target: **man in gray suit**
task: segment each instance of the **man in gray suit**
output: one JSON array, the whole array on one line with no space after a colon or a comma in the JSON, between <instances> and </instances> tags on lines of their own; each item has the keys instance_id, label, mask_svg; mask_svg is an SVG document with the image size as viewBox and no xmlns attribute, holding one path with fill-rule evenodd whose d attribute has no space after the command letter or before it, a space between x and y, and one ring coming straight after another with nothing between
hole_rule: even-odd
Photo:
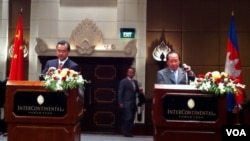
<instances>
[{"instance_id":1,"label":"man in gray suit","mask_svg":"<svg viewBox=\"0 0 250 141\"><path fill-rule=\"evenodd\" d=\"M172 51L168 53L166 57L166 65L167 67L158 71L157 74L157 83L160 84L188 84L191 79L192 81L195 79L195 75L193 71L192 72L191 67L184 64L182 69L180 66L180 57L178 53L173 51Z\"/></svg>"},{"instance_id":2,"label":"man in gray suit","mask_svg":"<svg viewBox=\"0 0 250 141\"><path fill-rule=\"evenodd\" d=\"M70 45L67 41L63 40L61 41L59 41L56 46L56 54L58 58L56 59L48 60L46 63L45 67L42 71L42 73L43 75L50 71L51 70L53 70L61 68L68 68L74 70L78 72L80 71L80 69L79 65L70 59L69 58L68 56L70 52Z\"/></svg>"},{"instance_id":3,"label":"man in gray suit","mask_svg":"<svg viewBox=\"0 0 250 141\"><path fill-rule=\"evenodd\" d=\"M135 116L137 108L136 103L136 99L138 92L139 94L139 89L138 82L135 80L133 78L135 74L135 68L130 67L130 68L127 69L127 77L121 80L119 84L118 93L118 100L119 108L121 108L122 112L122 117L123 121L122 126L125 138L126 137L132 137L132 127L134 123Z\"/></svg>"}]
</instances>

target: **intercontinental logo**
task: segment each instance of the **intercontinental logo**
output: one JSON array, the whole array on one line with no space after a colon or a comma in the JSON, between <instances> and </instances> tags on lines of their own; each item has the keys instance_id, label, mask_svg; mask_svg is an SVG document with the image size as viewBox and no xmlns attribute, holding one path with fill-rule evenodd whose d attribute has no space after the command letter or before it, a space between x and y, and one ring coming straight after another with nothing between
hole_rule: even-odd
<instances>
[{"instance_id":1,"label":"intercontinental logo","mask_svg":"<svg viewBox=\"0 0 250 141\"><path fill-rule=\"evenodd\" d=\"M195 101L191 98L187 101L187 105L189 109L193 109L195 106Z\"/></svg>"},{"instance_id":2,"label":"intercontinental logo","mask_svg":"<svg viewBox=\"0 0 250 141\"><path fill-rule=\"evenodd\" d=\"M65 116L65 115L67 112L67 99L65 96L64 92L56 92L52 94L49 92L42 92L36 93L38 92L23 91L19 91L21 92L17 92L14 97L14 111L15 115L22 116L41 116L60 117Z\"/></svg>"},{"instance_id":3,"label":"intercontinental logo","mask_svg":"<svg viewBox=\"0 0 250 141\"><path fill-rule=\"evenodd\" d=\"M43 94L38 94L34 101L36 103L33 103L19 104L16 105L16 108L19 113L23 115L54 115L59 113L64 114L65 112L65 107L59 104L49 102L52 100L47 100L46 102L46 96L42 95Z\"/></svg>"},{"instance_id":4,"label":"intercontinental logo","mask_svg":"<svg viewBox=\"0 0 250 141\"><path fill-rule=\"evenodd\" d=\"M186 103L187 104L182 104L184 105L180 107L180 105L176 103L176 105L174 104L167 108L166 115L167 119L171 119L188 120L205 120L216 119L216 115L217 115L215 110L208 107L208 108L202 106L197 103L201 103L194 100L201 100L203 99L199 99L189 98L184 101L181 101Z\"/></svg>"},{"instance_id":5,"label":"intercontinental logo","mask_svg":"<svg viewBox=\"0 0 250 141\"><path fill-rule=\"evenodd\" d=\"M43 96L41 95L40 94L37 98L37 103L40 105L42 105L44 102L45 101Z\"/></svg>"}]
</instances>

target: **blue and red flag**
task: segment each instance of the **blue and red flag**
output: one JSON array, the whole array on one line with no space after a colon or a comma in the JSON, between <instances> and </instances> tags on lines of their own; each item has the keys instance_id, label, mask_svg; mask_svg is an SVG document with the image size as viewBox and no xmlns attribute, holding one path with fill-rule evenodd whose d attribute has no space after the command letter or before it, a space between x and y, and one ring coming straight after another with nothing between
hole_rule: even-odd
<instances>
[{"instance_id":1,"label":"blue and red flag","mask_svg":"<svg viewBox=\"0 0 250 141\"><path fill-rule=\"evenodd\" d=\"M242 83L242 75L241 64L240 60L239 49L237 39L235 22L234 15L233 12L230 21L229 33L227 43L227 50L225 68L225 72L239 80L239 83ZM233 95L232 96L232 97L228 99L228 110L232 110L234 106L235 106L238 104L242 104L244 100L244 97L243 90L240 90L239 92Z\"/></svg>"}]
</instances>

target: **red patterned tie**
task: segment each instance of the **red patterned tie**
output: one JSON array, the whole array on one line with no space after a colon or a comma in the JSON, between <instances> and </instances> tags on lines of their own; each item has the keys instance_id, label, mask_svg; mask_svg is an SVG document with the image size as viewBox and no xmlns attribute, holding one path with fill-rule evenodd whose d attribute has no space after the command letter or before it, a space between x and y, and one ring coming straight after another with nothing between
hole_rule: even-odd
<instances>
[{"instance_id":1,"label":"red patterned tie","mask_svg":"<svg viewBox=\"0 0 250 141\"><path fill-rule=\"evenodd\" d=\"M58 69L62 69L62 65L63 66L61 62L58 67Z\"/></svg>"}]
</instances>

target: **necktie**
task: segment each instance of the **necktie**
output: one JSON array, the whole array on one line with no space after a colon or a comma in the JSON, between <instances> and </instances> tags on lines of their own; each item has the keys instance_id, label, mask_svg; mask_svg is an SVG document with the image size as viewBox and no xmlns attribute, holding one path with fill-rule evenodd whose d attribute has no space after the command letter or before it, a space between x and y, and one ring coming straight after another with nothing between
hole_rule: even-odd
<instances>
[{"instance_id":1,"label":"necktie","mask_svg":"<svg viewBox=\"0 0 250 141\"><path fill-rule=\"evenodd\" d=\"M62 63L59 63L58 69L62 69L62 65L63 67Z\"/></svg>"},{"instance_id":2,"label":"necktie","mask_svg":"<svg viewBox=\"0 0 250 141\"><path fill-rule=\"evenodd\" d=\"M178 72L177 71L173 71L175 80L175 84L177 84L178 78L178 73L177 75Z\"/></svg>"},{"instance_id":3,"label":"necktie","mask_svg":"<svg viewBox=\"0 0 250 141\"><path fill-rule=\"evenodd\" d=\"M135 90L135 86L136 88L134 80L131 79L131 82L134 90Z\"/></svg>"}]
</instances>

